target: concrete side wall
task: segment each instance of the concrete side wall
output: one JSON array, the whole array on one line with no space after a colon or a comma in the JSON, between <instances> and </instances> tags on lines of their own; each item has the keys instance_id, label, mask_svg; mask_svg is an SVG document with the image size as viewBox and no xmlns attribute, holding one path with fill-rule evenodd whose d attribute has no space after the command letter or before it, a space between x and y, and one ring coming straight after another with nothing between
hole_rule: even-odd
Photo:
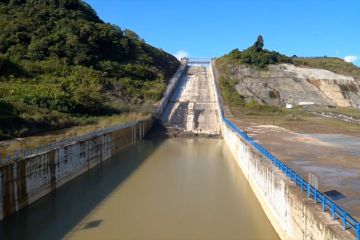
<instances>
[{"instance_id":1,"label":"concrete side wall","mask_svg":"<svg viewBox=\"0 0 360 240\"><path fill-rule=\"evenodd\" d=\"M125 125L117 130L102 133L81 141L72 143L46 152L0 166L0 220L12 214L29 205L47 194L97 165L108 159L122 148L142 140L146 133L152 126L152 120Z\"/></svg>"},{"instance_id":2,"label":"concrete side wall","mask_svg":"<svg viewBox=\"0 0 360 240\"><path fill-rule=\"evenodd\" d=\"M322 239L326 240L337 239L352 239L351 236L341 230L339 224L331 220L330 214L324 214L319 205L315 205L312 199L307 199L303 193L279 170L241 138L227 126L224 124L222 130L223 136L227 144L257 197L262 207L281 239Z\"/></svg>"},{"instance_id":3,"label":"concrete side wall","mask_svg":"<svg viewBox=\"0 0 360 240\"><path fill-rule=\"evenodd\" d=\"M167 105L171 96L172 96L179 82L183 76L186 71L187 64L187 60L186 59L182 59L181 62L180 66L177 71L174 75L170 81L157 109L157 113L160 118L162 114L164 112Z\"/></svg>"},{"instance_id":4,"label":"concrete side wall","mask_svg":"<svg viewBox=\"0 0 360 240\"><path fill-rule=\"evenodd\" d=\"M305 194L300 191L281 171L243 139L225 123L223 115L219 109L219 116L223 138L233 154L239 166L242 170L268 218L279 235L281 239L322 239L326 240L339 239L353 239L350 233L341 229L339 224L331 219L330 214L323 213L319 205L315 205L312 199L307 199ZM215 79L213 77L213 86L217 95L217 106L221 109L221 100L216 85Z\"/></svg>"}]
</instances>

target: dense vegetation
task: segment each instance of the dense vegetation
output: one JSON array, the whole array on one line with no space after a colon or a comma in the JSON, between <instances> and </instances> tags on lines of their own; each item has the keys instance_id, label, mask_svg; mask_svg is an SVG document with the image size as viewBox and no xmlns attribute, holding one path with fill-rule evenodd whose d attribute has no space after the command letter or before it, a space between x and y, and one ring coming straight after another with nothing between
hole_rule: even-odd
<instances>
[{"instance_id":1,"label":"dense vegetation","mask_svg":"<svg viewBox=\"0 0 360 240\"><path fill-rule=\"evenodd\" d=\"M240 51L237 49L232 50L230 53L225 55L218 60L218 64L226 64L230 63L241 64L245 64L255 66L259 68L264 69L270 64L287 63L291 63L292 59L275 51L271 51L264 49L264 42L263 37L259 34L257 41L250 47L242 51Z\"/></svg>"},{"instance_id":2,"label":"dense vegetation","mask_svg":"<svg viewBox=\"0 0 360 240\"><path fill-rule=\"evenodd\" d=\"M166 86L166 82L176 70L179 64L176 58L159 49L153 47L147 44L135 33L129 30L122 30L116 26L103 22L89 5L79 0L1 0L0 6L0 136L22 136L41 131L59 128L93 121L93 116L111 115L128 111L136 111L143 105L151 106L154 102L159 100Z\"/></svg>"},{"instance_id":3,"label":"dense vegetation","mask_svg":"<svg viewBox=\"0 0 360 240\"><path fill-rule=\"evenodd\" d=\"M360 80L360 68L351 63L349 63L339 58L293 58L293 64L300 66L323 69L331 71L335 73L344 75L348 76L352 76L359 80Z\"/></svg>"}]
</instances>

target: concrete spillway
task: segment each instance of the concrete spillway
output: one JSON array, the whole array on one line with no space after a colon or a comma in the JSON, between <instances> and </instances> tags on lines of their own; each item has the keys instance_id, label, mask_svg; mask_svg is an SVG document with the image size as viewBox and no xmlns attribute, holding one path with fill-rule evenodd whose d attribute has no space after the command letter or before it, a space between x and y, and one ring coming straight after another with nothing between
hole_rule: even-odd
<instances>
[{"instance_id":1,"label":"concrete spillway","mask_svg":"<svg viewBox=\"0 0 360 240\"><path fill-rule=\"evenodd\" d=\"M165 125L171 128L175 128L182 131L189 132L197 134L218 135L220 134L220 127L218 118L217 107L215 100L215 93L211 85L211 73L209 67L205 65L201 66L194 66L189 65L186 72L180 80L174 92L170 98L168 104L162 117L162 120Z\"/></svg>"}]
</instances>

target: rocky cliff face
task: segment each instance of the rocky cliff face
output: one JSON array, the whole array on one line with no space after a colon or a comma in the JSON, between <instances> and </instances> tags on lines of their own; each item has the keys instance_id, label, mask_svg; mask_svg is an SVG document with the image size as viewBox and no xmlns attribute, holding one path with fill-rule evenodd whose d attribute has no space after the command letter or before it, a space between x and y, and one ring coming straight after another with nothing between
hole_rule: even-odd
<instances>
[{"instance_id":1,"label":"rocky cliff face","mask_svg":"<svg viewBox=\"0 0 360 240\"><path fill-rule=\"evenodd\" d=\"M269 65L268 70L260 70L256 68L244 65L228 66L227 73L229 76L237 81L236 89L247 101L255 100L260 103L281 106L288 104L298 105L307 104L315 104L319 105L349 107L347 106L357 107L360 103L360 82L352 77L345 76L336 74L327 70L304 68L299 67L289 64L281 64L277 65Z\"/></svg>"}]
</instances>

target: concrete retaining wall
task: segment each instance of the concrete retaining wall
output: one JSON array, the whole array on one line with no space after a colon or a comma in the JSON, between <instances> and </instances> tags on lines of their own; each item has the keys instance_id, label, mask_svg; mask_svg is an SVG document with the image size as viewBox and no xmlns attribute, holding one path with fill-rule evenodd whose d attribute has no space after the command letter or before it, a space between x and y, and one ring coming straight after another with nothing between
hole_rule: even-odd
<instances>
[{"instance_id":1,"label":"concrete retaining wall","mask_svg":"<svg viewBox=\"0 0 360 240\"><path fill-rule=\"evenodd\" d=\"M360 126L360 119L352 116L350 116L343 114L331 112L317 112L309 111L312 113L319 116L327 118L336 119L341 121L350 123L355 124L359 124Z\"/></svg>"},{"instance_id":2,"label":"concrete retaining wall","mask_svg":"<svg viewBox=\"0 0 360 240\"><path fill-rule=\"evenodd\" d=\"M331 220L330 214L322 212L320 207L314 203L312 199L307 199L305 194L300 191L289 178L285 175L267 159L250 145L247 141L243 139L226 124L222 111L221 100L219 94L217 84L213 77L213 84L217 97L216 101L219 108L219 117L221 124L222 135L227 145L236 159L237 163L242 170L268 218L281 239L322 239L326 240L339 239L355 239L348 231L342 231L339 223ZM259 226L258 230L261 230L261 226Z\"/></svg>"},{"instance_id":3,"label":"concrete retaining wall","mask_svg":"<svg viewBox=\"0 0 360 240\"><path fill-rule=\"evenodd\" d=\"M180 80L186 71L187 63L187 59L182 59L181 62L180 66L177 71L169 82L169 83L165 92L157 108L157 113L159 118L161 118L161 115L165 110L168 103L169 99L173 94Z\"/></svg>"},{"instance_id":4,"label":"concrete retaining wall","mask_svg":"<svg viewBox=\"0 0 360 240\"><path fill-rule=\"evenodd\" d=\"M148 120L124 125L105 132L102 132L93 136L35 155L16 161L10 162L4 165L0 166L0 220L29 205L47 194L97 165L108 159L119 150L131 144L141 141L147 132L152 126L152 120Z\"/></svg>"}]
</instances>

